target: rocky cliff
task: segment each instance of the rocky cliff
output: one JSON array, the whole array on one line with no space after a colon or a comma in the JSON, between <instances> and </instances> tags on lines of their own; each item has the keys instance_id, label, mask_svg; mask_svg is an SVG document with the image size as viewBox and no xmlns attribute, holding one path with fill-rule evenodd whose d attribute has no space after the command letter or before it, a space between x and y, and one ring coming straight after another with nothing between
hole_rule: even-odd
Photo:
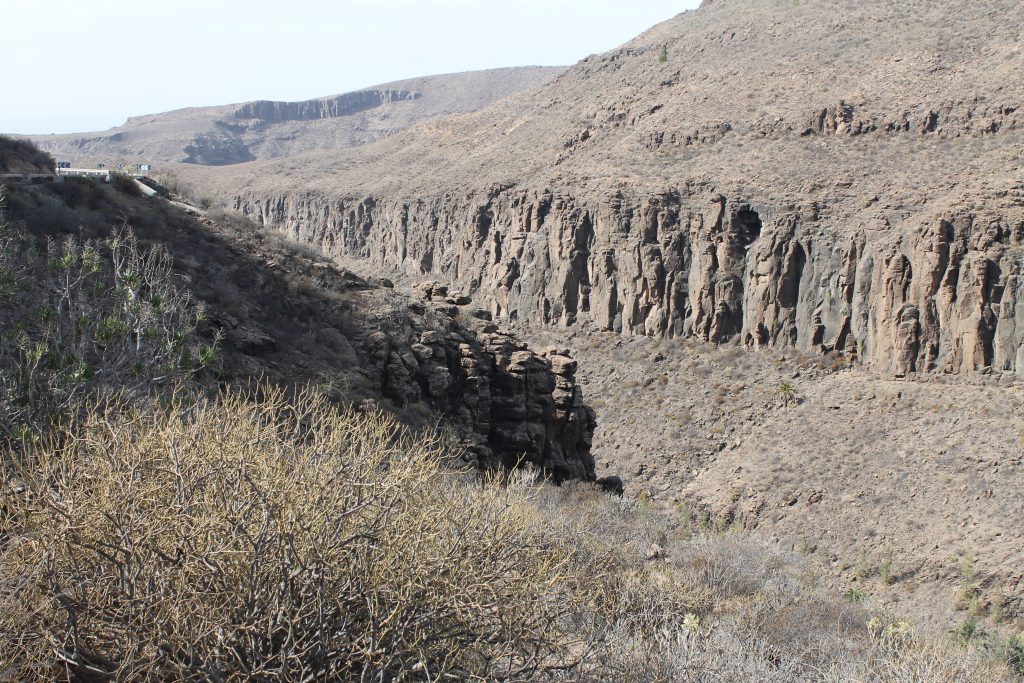
<instances>
[{"instance_id":1,"label":"rocky cliff","mask_svg":"<svg viewBox=\"0 0 1024 683\"><path fill-rule=\"evenodd\" d=\"M307 173L299 182L282 162L257 164L228 174L202 174L234 208L335 254L364 258L374 267L441 276L487 304L495 318L568 326L585 319L621 334L694 337L716 343L835 352L890 374L1016 372L1024 359L1024 156L1024 59L1019 50L1024 7L1010 0L983 7L942 0L904 4L718 0L654 28L620 49L590 57L545 85L470 115L393 137L352 154L292 158ZM949 35L937 40L934 26L949 26Z\"/></svg>"},{"instance_id":2,"label":"rocky cliff","mask_svg":"<svg viewBox=\"0 0 1024 683\"><path fill-rule=\"evenodd\" d=\"M496 324L466 296L435 283L418 287L412 297L394 291L387 280L369 281L323 261L288 254L289 249L272 249L243 267L212 269L210 262L225 256L203 259L191 275L196 279L212 280L211 291L201 293L203 300L212 302L208 325L224 331L223 345L230 362L226 375L242 379L261 375L290 386L303 380L334 385L341 400L383 402L388 409L418 421L430 415L443 417L464 443L469 464L485 471L531 464L554 480L595 480L595 464L590 452L596 419L575 379L576 364L567 350L551 349L539 353ZM219 305L224 301L248 300L248 306Z\"/></svg>"},{"instance_id":3,"label":"rocky cliff","mask_svg":"<svg viewBox=\"0 0 1024 683\"><path fill-rule=\"evenodd\" d=\"M468 465L487 471L530 465L555 481L596 479L591 447L596 418L575 378L576 364L565 349L550 349L539 353L490 321L490 315L472 305L472 299L433 282L418 288L412 299L328 264L313 262L312 273L300 262L274 264L290 271L289 276L329 290L324 298L281 291L268 280L250 275L243 291L258 299L278 297L296 329L287 334L258 307L243 318L213 310L210 324L225 331L223 344L236 365L229 374L241 378L264 374L285 384L340 376L340 399L385 401L392 411L421 419L424 414L441 416L465 445ZM343 292L348 304L340 307L330 300Z\"/></svg>"},{"instance_id":4,"label":"rocky cliff","mask_svg":"<svg viewBox=\"0 0 1024 683\"><path fill-rule=\"evenodd\" d=\"M7 193L7 218L42 240L61 240L65 234L101 236L127 221L140 241L164 244L173 258L179 284L206 309L200 333L220 347L216 382L249 384L257 377L288 388L310 384L323 388L332 399L360 406L376 405L419 429L449 425L466 447L467 464L488 470L530 463L555 480L596 478L590 451L596 421L575 378L576 364L562 348L536 352L498 325L467 296L438 284L420 287L412 295L397 292L386 279L364 279L301 247L220 211L209 214L158 198L144 198L115 185L69 182L10 186Z\"/></svg>"},{"instance_id":5,"label":"rocky cliff","mask_svg":"<svg viewBox=\"0 0 1024 683\"><path fill-rule=\"evenodd\" d=\"M590 451L596 420L593 410L584 403L582 393L575 380L576 365L567 350L551 349L540 355L508 333L500 331L485 311L464 307L471 303L470 297L449 292L447 287L436 282L417 287L418 299L409 305L411 325L405 336L378 331L371 334L371 358L382 371L383 393L401 407L422 400L454 421L465 433L476 437L471 449L481 469L513 468L523 464L533 464L559 482L568 479L593 480L595 471Z\"/></svg>"},{"instance_id":6,"label":"rocky cliff","mask_svg":"<svg viewBox=\"0 0 1024 683\"><path fill-rule=\"evenodd\" d=\"M697 337L717 344L739 339L744 345L837 351L888 373L1014 371L1024 366L1024 208L996 210L956 206L921 217L913 230L891 230L880 220L844 234L826 228L812 210L785 211L752 198L722 196L706 187L693 186L642 198L616 193L592 201L550 192L511 190L484 196L395 204L368 199L349 203L317 196L238 199L235 207L260 221L286 227L295 237L321 245L329 253L367 259L374 267L440 275L486 301L495 317L569 326L588 318L604 329L630 334ZM1024 183L1003 199L1024 207Z\"/></svg>"},{"instance_id":7,"label":"rocky cliff","mask_svg":"<svg viewBox=\"0 0 1024 683\"><path fill-rule=\"evenodd\" d=\"M257 119L265 123L281 123L287 121L306 121L347 116L374 108L386 103L416 100L422 97L422 93L391 89L369 89L341 95L337 97L294 102L259 101L251 102L241 106L233 114L236 119Z\"/></svg>"}]
</instances>

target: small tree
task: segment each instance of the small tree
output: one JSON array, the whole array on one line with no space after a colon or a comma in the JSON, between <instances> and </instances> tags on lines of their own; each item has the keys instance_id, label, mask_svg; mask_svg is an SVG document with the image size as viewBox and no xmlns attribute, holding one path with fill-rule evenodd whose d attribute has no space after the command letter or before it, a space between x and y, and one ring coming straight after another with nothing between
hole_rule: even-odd
<instances>
[{"instance_id":1,"label":"small tree","mask_svg":"<svg viewBox=\"0 0 1024 683\"><path fill-rule=\"evenodd\" d=\"M17 256L17 241L15 236L9 229L5 216L6 202L6 187L0 184L0 305L9 300L20 281L21 261Z\"/></svg>"}]
</instances>

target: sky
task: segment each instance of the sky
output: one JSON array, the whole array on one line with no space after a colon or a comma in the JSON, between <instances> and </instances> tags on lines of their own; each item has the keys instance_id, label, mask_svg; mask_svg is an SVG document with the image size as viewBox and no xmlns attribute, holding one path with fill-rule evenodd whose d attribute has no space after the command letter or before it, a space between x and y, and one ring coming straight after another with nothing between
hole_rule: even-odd
<instances>
[{"instance_id":1,"label":"sky","mask_svg":"<svg viewBox=\"0 0 1024 683\"><path fill-rule=\"evenodd\" d=\"M283 0L3 0L2 21L5 61L0 92L0 133L24 134L98 131L122 124L128 117L188 107L224 104L262 99L294 101L341 93L391 81L426 75L511 66L572 64L591 54L615 48L652 26L700 4L695 0Z\"/></svg>"}]
</instances>

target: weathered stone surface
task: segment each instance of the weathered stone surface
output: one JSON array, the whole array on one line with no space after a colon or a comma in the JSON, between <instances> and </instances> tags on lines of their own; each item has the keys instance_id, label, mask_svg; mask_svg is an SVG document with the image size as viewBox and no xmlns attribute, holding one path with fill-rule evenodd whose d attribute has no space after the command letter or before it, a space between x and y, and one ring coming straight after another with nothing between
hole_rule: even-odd
<instances>
[{"instance_id":1,"label":"weathered stone surface","mask_svg":"<svg viewBox=\"0 0 1024 683\"><path fill-rule=\"evenodd\" d=\"M551 364L553 372L557 375L565 375L572 376L578 367L576 361L564 355L550 355L548 358Z\"/></svg>"},{"instance_id":2,"label":"weathered stone surface","mask_svg":"<svg viewBox=\"0 0 1024 683\"><path fill-rule=\"evenodd\" d=\"M582 391L575 381L576 362L564 355L554 356L556 364L528 349L526 344L509 335L490 330L490 324L469 318L469 328L448 320L445 330L422 329L424 322L414 317L409 334L389 335L376 331L367 336L369 355L381 369L385 396L401 407L422 400L453 421L460 433L469 440L470 450L481 468L512 468L526 463L536 466L557 481L570 479L594 480L594 463L590 452L596 421L595 413L584 403ZM437 292L440 287L427 286L426 291Z\"/></svg>"},{"instance_id":3,"label":"weathered stone surface","mask_svg":"<svg viewBox=\"0 0 1024 683\"><path fill-rule=\"evenodd\" d=\"M366 257L375 267L441 275L473 293L474 300L490 304L494 318L569 326L588 318L602 328L629 335L684 336L720 343L738 338L747 346L842 352L884 372L898 375L934 371L969 374L988 368L1016 373L1024 360L1024 281L1020 277L1024 230L1024 188L1000 202L1002 209L939 209L899 231L884 230L869 222L847 234L823 232L821 222L799 212L694 188L638 197L618 193L595 200L521 189L458 201L449 197L413 207L368 200L350 204L315 196L239 199L237 207L262 222L284 225L298 237L329 246L333 254ZM471 239L480 205L493 217L485 239ZM429 282L422 290L427 297L447 296L447 289Z\"/></svg>"}]
</instances>

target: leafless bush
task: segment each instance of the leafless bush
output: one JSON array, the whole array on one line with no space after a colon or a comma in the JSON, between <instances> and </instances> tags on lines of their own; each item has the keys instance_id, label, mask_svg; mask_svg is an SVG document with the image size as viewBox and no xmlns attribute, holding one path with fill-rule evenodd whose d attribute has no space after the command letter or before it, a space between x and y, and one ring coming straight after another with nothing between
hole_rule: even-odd
<instances>
[{"instance_id":1,"label":"leafless bush","mask_svg":"<svg viewBox=\"0 0 1024 683\"><path fill-rule=\"evenodd\" d=\"M27 270L25 262L25 246L22 239L9 225L6 219L6 187L0 184L0 304L7 306L11 304L19 288L20 283L24 281ZM2 321L7 324L7 320Z\"/></svg>"},{"instance_id":2,"label":"leafless bush","mask_svg":"<svg viewBox=\"0 0 1024 683\"><path fill-rule=\"evenodd\" d=\"M193 409L127 411L114 418L93 414L80 429L61 434L60 445L35 447L21 457L19 485L3 490L0 559L0 679L226 680L522 680L572 664L580 656L566 627L583 600L573 549L554 543L523 482L476 484L440 469L449 447L439 439L413 438L387 417L338 411L308 392L289 402L279 390L267 389L259 400L233 393Z\"/></svg>"},{"instance_id":3,"label":"leafless bush","mask_svg":"<svg viewBox=\"0 0 1024 683\"><path fill-rule=\"evenodd\" d=\"M802 592L793 575L796 558L774 545L743 535L731 534L723 536L703 536L697 538L680 551L677 563L689 583L705 586L721 599L727 599L739 596L750 596L768 591L778 603L791 600Z\"/></svg>"}]
</instances>

